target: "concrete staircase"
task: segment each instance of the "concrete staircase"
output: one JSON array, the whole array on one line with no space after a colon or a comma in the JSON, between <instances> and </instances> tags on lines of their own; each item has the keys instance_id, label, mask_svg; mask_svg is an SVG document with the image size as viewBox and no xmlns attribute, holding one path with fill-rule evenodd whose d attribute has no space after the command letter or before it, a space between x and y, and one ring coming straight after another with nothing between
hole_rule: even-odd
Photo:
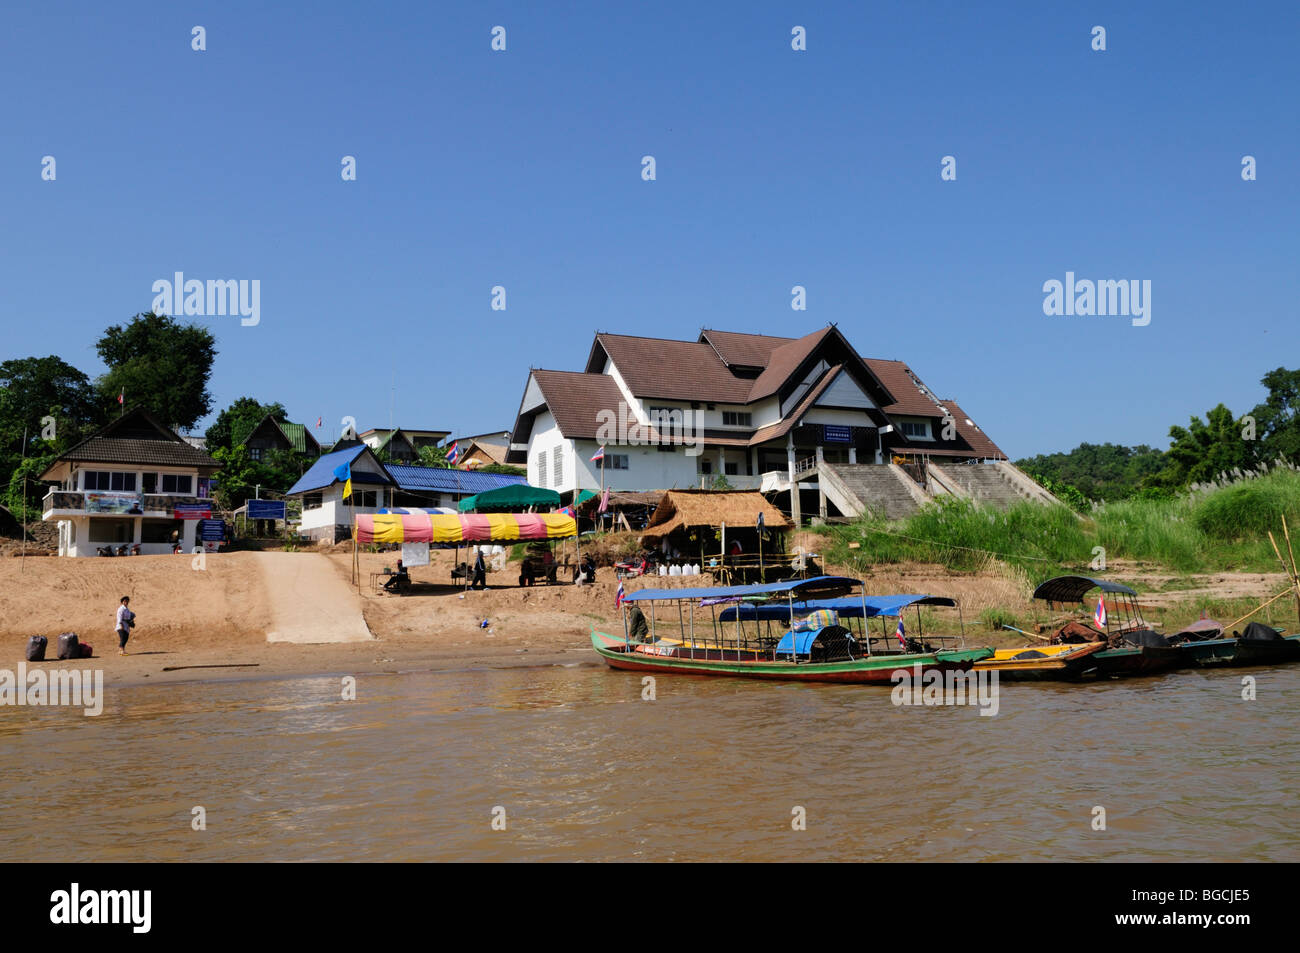
<instances>
[{"instance_id":1,"label":"concrete staircase","mask_svg":"<svg viewBox=\"0 0 1300 953\"><path fill-rule=\"evenodd\" d=\"M869 511L889 519L901 519L913 513L930 498L924 490L897 465L828 464L823 463L818 466L817 479L828 500L846 516L858 516Z\"/></svg>"},{"instance_id":2,"label":"concrete staircase","mask_svg":"<svg viewBox=\"0 0 1300 953\"><path fill-rule=\"evenodd\" d=\"M1000 461L995 463L947 464L941 467L931 462L928 466L928 476L935 493L944 492L979 503L1004 508L1016 502L1026 501L1050 504L1059 502L1047 491L1012 464Z\"/></svg>"}]
</instances>

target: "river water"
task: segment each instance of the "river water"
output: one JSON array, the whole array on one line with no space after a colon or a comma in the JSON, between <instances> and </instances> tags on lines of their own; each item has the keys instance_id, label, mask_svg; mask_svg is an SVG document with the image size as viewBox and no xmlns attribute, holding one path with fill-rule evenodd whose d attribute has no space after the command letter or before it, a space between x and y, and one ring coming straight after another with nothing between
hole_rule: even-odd
<instances>
[{"instance_id":1,"label":"river water","mask_svg":"<svg viewBox=\"0 0 1300 953\"><path fill-rule=\"evenodd\" d=\"M65 709L0 708L0 855L6 860L716 860L1300 860L1300 762L1296 718L1300 708L1300 666L1213 672L1070 686L1002 683L996 717L969 707L895 707L888 687L759 684L740 680L661 676L654 701L643 700L641 676L584 666L361 676L355 700L343 700L340 677L227 681L110 689L102 716ZM1241 677L1256 677L1257 700L1242 700ZM1104 807L1106 830L1094 830L1095 807ZM196 806L203 808L206 830L193 830Z\"/></svg>"}]
</instances>

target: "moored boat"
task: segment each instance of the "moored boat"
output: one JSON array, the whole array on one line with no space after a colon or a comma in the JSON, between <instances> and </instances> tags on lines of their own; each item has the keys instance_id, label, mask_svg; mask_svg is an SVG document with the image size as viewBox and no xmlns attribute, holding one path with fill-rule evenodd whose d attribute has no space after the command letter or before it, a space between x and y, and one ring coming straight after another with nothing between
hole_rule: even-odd
<instances>
[{"instance_id":1,"label":"moored boat","mask_svg":"<svg viewBox=\"0 0 1300 953\"><path fill-rule=\"evenodd\" d=\"M1015 680L1068 680L1080 677L1096 665L1091 657L1106 648L1102 641L1076 644L1050 644L995 650L992 656L976 663L973 667L975 671L998 671L1000 678Z\"/></svg>"},{"instance_id":2,"label":"moored boat","mask_svg":"<svg viewBox=\"0 0 1300 953\"><path fill-rule=\"evenodd\" d=\"M755 585L685 589L640 590L626 595L623 638L592 629L592 647L613 668L630 671L754 678L774 680L852 683L893 683L897 672L964 671L993 652L989 648L970 649L945 643L958 641L949 637L903 641L891 648L866 632L865 621L880 612L869 603L859 579L824 576L808 579ZM864 620L859 633L841 624L841 611L845 621L855 617ZM670 606L666 612L657 611L661 603ZM735 609L725 620L721 617L729 609ZM641 606L651 610L648 619Z\"/></svg>"}]
</instances>

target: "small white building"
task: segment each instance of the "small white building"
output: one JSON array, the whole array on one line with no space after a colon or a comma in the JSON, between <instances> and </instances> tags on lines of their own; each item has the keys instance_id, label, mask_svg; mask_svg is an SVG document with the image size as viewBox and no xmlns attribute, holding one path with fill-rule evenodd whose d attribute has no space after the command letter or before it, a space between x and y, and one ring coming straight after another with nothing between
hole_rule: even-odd
<instances>
[{"instance_id":1,"label":"small white building","mask_svg":"<svg viewBox=\"0 0 1300 953\"><path fill-rule=\"evenodd\" d=\"M220 463L169 429L148 412L138 408L124 414L93 435L62 454L39 478L59 482L43 498L42 519L58 522L60 556L97 556L103 547L138 546L140 555L172 553L176 541L186 553L193 551L200 520L211 517L211 480Z\"/></svg>"}]
</instances>

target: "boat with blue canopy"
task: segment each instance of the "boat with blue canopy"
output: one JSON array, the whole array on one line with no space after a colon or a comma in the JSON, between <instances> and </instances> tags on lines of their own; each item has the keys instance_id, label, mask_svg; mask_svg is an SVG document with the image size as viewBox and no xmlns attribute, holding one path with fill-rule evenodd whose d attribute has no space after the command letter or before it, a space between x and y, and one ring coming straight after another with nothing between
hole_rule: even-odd
<instances>
[{"instance_id":1,"label":"boat with blue canopy","mask_svg":"<svg viewBox=\"0 0 1300 953\"><path fill-rule=\"evenodd\" d=\"M624 670L794 680L856 683L891 682L896 670L965 670L992 653L992 648L967 649L957 637L907 638L902 635L874 637L867 628L868 619L900 612L908 605L956 605L944 597L920 596L868 597L860 580L834 575L740 586L638 590L624 597L622 638L592 629L592 645L611 667Z\"/></svg>"}]
</instances>

